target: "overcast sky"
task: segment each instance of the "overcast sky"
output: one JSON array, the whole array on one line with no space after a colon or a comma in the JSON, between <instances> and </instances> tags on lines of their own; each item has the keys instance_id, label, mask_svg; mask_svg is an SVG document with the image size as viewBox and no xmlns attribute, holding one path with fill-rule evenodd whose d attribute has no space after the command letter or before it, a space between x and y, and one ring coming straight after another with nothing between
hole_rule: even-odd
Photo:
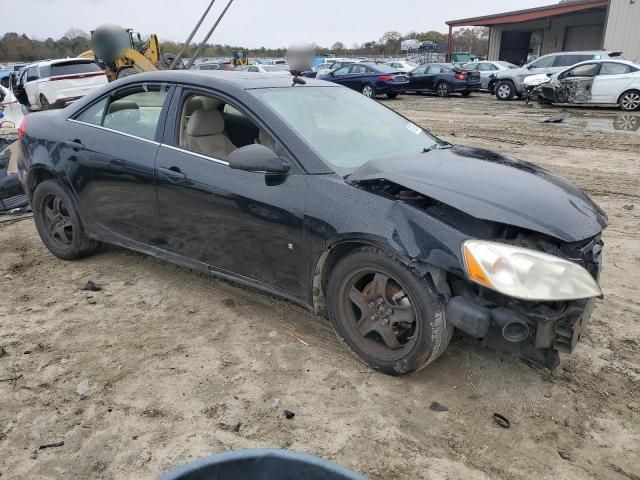
<instances>
[{"instance_id":1,"label":"overcast sky","mask_svg":"<svg viewBox=\"0 0 640 480\"><path fill-rule=\"evenodd\" d=\"M293 43L316 43L323 46L330 46L336 41L342 41L349 47L355 42L361 43L379 39L385 31L399 31L403 34L410 31L448 30L444 21L558 3L554 0L511 0L507 1L451 0L442 1L428 0L235 0L210 42L250 47L286 47ZM134 29L144 34L157 33L161 40L184 41L206 7L210 0L20 0L11 2L14 7L3 12L0 24L0 34L6 31L16 31L40 39L59 38L71 27L81 28L87 32L104 23L113 23ZM228 0L216 0L209 21L205 23L196 39L202 38Z\"/></svg>"}]
</instances>

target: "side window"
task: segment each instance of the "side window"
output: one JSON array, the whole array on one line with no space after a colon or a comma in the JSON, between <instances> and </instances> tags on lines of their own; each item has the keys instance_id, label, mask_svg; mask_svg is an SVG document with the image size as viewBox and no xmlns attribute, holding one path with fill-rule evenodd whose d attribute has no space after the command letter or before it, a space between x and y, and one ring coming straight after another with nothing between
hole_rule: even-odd
<instances>
[{"instance_id":1,"label":"side window","mask_svg":"<svg viewBox=\"0 0 640 480\"><path fill-rule=\"evenodd\" d=\"M574 65L583 61L590 60L594 57L590 55L588 56L582 55L558 55L553 67L566 67Z\"/></svg>"},{"instance_id":2,"label":"side window","mask_svg":"<svg viewBox=\"0 0 640 480\"><path fill-rule=\"evenodd\" d=\"M430 66L429 68L428 66L427 73L430 74L438 74L442 72L442 68L438 66Z\"/></svg>"},{"instance_id":3,"label":"side window","mask_svg":"<svg viewBox=\"0 0 640 480\"><path fill-rule=\"evenodd\" d=\"M479 70L482 71L490 71L497 70L497 66L496 68L493 64L486 63L483 63L479 64Z\"/></svg>"},{"instance_id":4,"label":"side window","mask_svg":"<svg viewBox=\"0 0 640 480\"><path fill-rule=\"evenodd\" d=\"M76 117L76 120L93 125L101 126L104 114L108 99L108 97L106 97L91 106Z\"/></svg>"},{"instance_id":5,"label":"side window","mask_svg":"<svg viewBox=\"0 0 640 480\"><path fill-rule=\"evenodd\" d=\"M553 66L555 61L557 57L556 55L548 55L550 56L545 56L540 58L536 60L530 64L532 68L549 68Z\"/></svg>"},{"instance_id":6,"label":"side window","mask_svg":"<svg viewBox=\"0 0 640 480\"><path fill-rule=\"evenodd\" d=\"M161 91L159 87L149 87L143 86L137 91L129 92L123 96L112 98L104 117L102 126L114 130L150 140L154 140L160 115L167 95L167 91Z\"/></svg>"},{"instance_id":7,"label":"side window","mask_svg":"<svg viewBox=\"0 0 640 480\"><path fill-rule=\"evenodd\" d=\"M355 64L351 66L351 68L350 73L355 74L365 74L369 71L368 70L365 66L357 64Z\"/></svg>"},{"instance_id":8,"label":"side window","mask_svg":"<svg viewBox=\"0 0 640 480\"><path fill-rule=\"evenodd\" d=\"M37 66L33 66L28 69L27 72L26 82L30 82L38 80L38 68Z\"/></svg>"},{"instance_id":9,"label":"side window","mask_svg":"<svg viewBox=\"0 0 640 480\"><path fill-rule=\"evenodd\" d=\"M425 66L420 66L413 70L412 74L424 74L426 71L427 67Z\"/></svg>"},{"instance_id":10,"label":"side window","mask_svg":"<svg viewBox=\"0 0 640 480\"><path fill-rule=\"evenodd\" d=\"M632 70L629 65L610 62L606 62L601 65L600 75L620 75L630 73Z\"/></svg>"},{"instance_id":11,"label":"side window","mask_svg":"<svg viewBox=\"0 0 640 480\"><path fill-rule=\"evenodd\" d=\"M334 71L334 76L343 76L348 74L349 72L349 66L345 66L338 69Z\"/></svg>"},{"instance_id":12,"label":"side window","mask_svg":"<svg viewBox=\"0 0 640 480\"><path fill-rule=\"evenodd\" d=\"M597 74L599 65L597 64L587 64L585 65L581 65L570 70L565 73L564 76L565 78L584 77L593 77Z\"/></svg>"},{"instance_id":13,"label":"side window","mask_svg":"<svg viewBox=\"0 0 640 480\"><path fill-rule=\"evenodd\" d=\"M464 65L464 69L468 71L475 71L479 69L481 69L482 64L475 63L471 63L469 64Z\"/></svg>"},{"instance_id":14,"label":"side window","mask_svg":"<svg viewBox=\"0 0 640 480\"><path fill-rule=\"evenodd\" d=\"M250 67L249 68L249 72L259 72L259 71L258 67L252 66Z\"/></svg>"},{"instance_id":15,"label":"side window","mask_svg":"<svg viewBox=\"0 0 640 480\"><path fill-rule=\"evenodd\" d=\"M180 128L178 146L184 149L209 156L215 159L226 160L229 154L238 148L257 143L264 145L268 148L275 150L275 144L267 133L256 126L254 122L237 107L213 96L194 93L186 96L181 109L179 123Z\"/></svg>"}]
</instances>

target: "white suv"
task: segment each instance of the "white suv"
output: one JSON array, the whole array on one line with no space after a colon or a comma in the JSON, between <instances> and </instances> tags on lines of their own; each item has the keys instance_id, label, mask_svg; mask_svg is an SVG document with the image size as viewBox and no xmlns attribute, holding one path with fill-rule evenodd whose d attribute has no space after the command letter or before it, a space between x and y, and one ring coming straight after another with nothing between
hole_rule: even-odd
<instances>
[{"instance_id":1,"label":"white suv","mask_svg":"<svg viewBox=\"0 0 640 480\"><path fill-rule=\"evenodd\" d=\"M64 59L45 61L30 64L25 67L20 76L17 83L14 87L14 91L18 100L32 110L46 110L50 108L62 108L85 95L96 88L109 82L103 70L92 59L78 58Z\"/></svg>"}]
</instances>

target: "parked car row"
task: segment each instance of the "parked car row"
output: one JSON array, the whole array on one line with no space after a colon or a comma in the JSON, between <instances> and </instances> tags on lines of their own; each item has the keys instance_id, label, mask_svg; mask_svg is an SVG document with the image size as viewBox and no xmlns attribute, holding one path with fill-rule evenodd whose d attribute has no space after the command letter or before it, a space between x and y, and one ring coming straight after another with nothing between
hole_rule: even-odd
<instances>
[{"instance_id":1,"label":"parked car row","mask_svg":"<svg viewBox=\"0 0 640 480\"><path fill-rule=\"evenodd\" d=\"M340 84L361 92L365 96L373 98L379 95L385 95L389 98L396 98L398 94L407 92L420 93L433 93L445 98L453 93L459 93L465 96L481 88L481 81L479 72L464 71L451 64L431 64L419 65L408 70L413 65L409 62L391 62L387 63L369 62L349 63L326 73L318 73L315 78Z\"/></svg>"}]
</instances>

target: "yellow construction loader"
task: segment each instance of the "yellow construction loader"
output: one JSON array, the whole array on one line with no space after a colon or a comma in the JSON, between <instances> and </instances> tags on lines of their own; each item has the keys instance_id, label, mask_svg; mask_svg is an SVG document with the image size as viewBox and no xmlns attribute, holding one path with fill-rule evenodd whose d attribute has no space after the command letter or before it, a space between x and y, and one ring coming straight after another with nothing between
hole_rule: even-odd
<instances>
[{"instance_id":1,"label":"yellow construction loader","mask_svg":"<svg viewBox=\"0 0 640 480\"><path fill-rule=\"evenodd\" d=\"M91 45L92 49L79 56L86 58L94 58L97 64L101 66L105 71L109 80L112 81L132 74L170 68L175 56L170 54L160 55L158 36L152 33L147 41L143 41L140 34L136 34L133 30L111 25L104 25L91 32Z\"/></svg>"}]
</instances>

